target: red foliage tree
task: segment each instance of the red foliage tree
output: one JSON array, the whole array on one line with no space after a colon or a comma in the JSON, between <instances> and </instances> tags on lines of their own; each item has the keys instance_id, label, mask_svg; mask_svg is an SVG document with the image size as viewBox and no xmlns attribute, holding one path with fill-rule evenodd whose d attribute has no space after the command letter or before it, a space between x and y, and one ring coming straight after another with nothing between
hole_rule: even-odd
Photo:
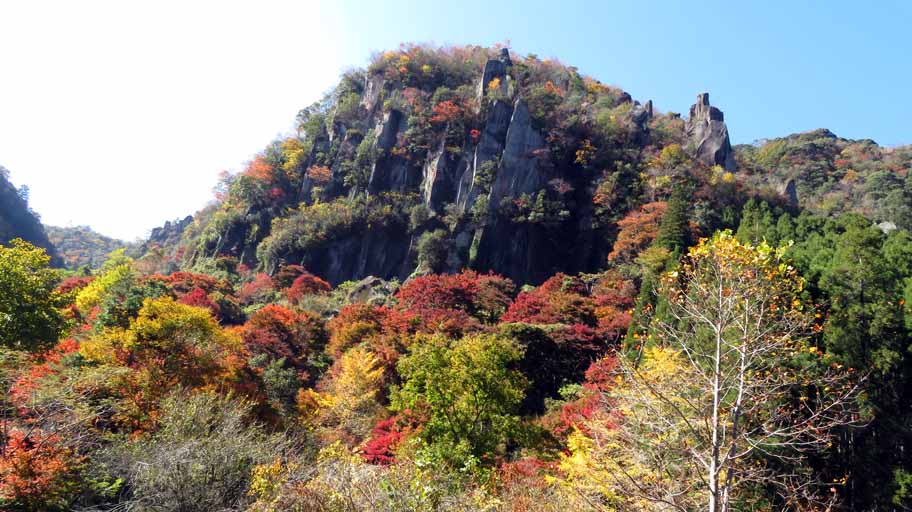
<instances>
[{"instance_id":1,"label":"red foliage tree","mask_svg":"<svg viewBox=\"0 0 912 512\"><path fill-rule=\"evenodd\" d=\"M247 167L243 172L243 174L259 181L268 182L272 182L274 175L274 168L262 156L258 155L252 161L248 163Z\"/></svg>"},{"instance_id":2,"label":"red foliage tree","mask_svg":"<svg viewBox=\"0 0 912 512\"><path fill-rule=\"evenodd\" d=\"M447 100L436 104L433 108L434 116L429 120L433 123L447 123L458 119L462 114L462 109L458 104L451 100Z\"/></svg>"},{"instance_id":3,"label":"red foliage tree","mask_svg":"<svg viewBox=\"0 0 912 512\"><path fill-rule=\"evenodd\" d=\"M188 305L198 307L209 309L215 317L218 317L220 312L220 307L216 303L212 301L206 291L201 288L196 287L178 299L178 302Z\"/></svg>"},{"instance_id":4,"label":"red foliage tree","mask_svg":"<svg viewBox=\"0 0 912 512\"><path fill-rule=\"evenodd\" d=\"M304 266L295 264L289 264L285 265L281 265L276 273L271 277L277 289L289 288L297 277L307 272L307 270Z\"/></svg>"},{"instance_id":5,"label":"red foliage tree","mask_svg":"<svg viewBox=\"0 0 912 512\"><path fill-rule=\"evenodd\" d=\"M572 432L574 428L584 429L585 420L591 419L596 412L608 406L603 399L603 393L607 392L614 383L613 379L617 365L617 360L615 356L609 355L593 362L585 374L585 380L579 397L563 405L558 413L545 416L542 420L543 424L559 437L564 437Z\"/></svg>"},{"instance_id":6,"label":"red foliage tree","mask_svg":"<svg viewBox=\"0 0 912 512\"><path fill-rule=\"evenodd\" d=\"M96 278L93 276L75 276L64 279L57 287L57 292L64 295L81 289L93 281Z\"/></svg>"},{"instance_id":7,"label":"red foliage tree","mask_svg":"<svg viewBox=\"0 0 912 512\"><path fill-rule=\"evenodd\" d=\"M264 354L274 359L285 358L287 364L304 372L309 372L308 359L314 352L322 350L326 340L325 330L321 319L314 315L306 312L297 312L278 305L268 305L254 313L247 322L239 330L246 349L253 355ZM309 375L301 375L305 380Z\"/></svg>"},{"instance_id":8,"label":"red foliage tree","mask_svg":"<svg viewBox=\"0 0 912 512\"><path fill-rule=\"evenodd\" d=\"M388 318L389 309L362 303L356 303L344 306L335 317L327 322L327 326L330 336L327 346L327 352L334 357L339 357L344 352L358 343L363 341L367 341L382 334L384 329L384 323Z\"/></svg>"},{"instance_id":9,"label":"red foliage tree","mask_svg":"<svg viewBox=\"0 0 912 512\"><path fill-rule=\"evenodd\" d=\"M332 171L329 167L325 166L312 166L307 171L307 176L312 180L317 183L321 184L326 183L330 181L332 177Z\"/></svg>"},{"instance_id":10,"label":"red foliage tree","mask_svg":"<svg viewBox=\"0 0 912 512\"><path fill-rule=\"evenodd\" d=\"M292 303L297 304L303 297L308 295L328 293L332 289L328 282L308 272L306 272L296 278L286 292L288 300Z\"/></svg>"},{"instance_id":11,"label":"red foliage tree","mask_svg":"<svg viewBox=\"0 0 912 512\"><path fill-rule=\"evenodd\" d=\"M408 311L416 315L420 320L422 330L461 333L479 328L481 322L495 322L509 305L514 286L511 280L493 274L483 275L473 271L465 271L459 274L449 275L431 275L423 276L410 280L397 291L398 309Z\"/></svg>"},{"instance_id":12,"label":"red foliage tree","mask_svg":"<svg viewBox=\"0 0 912 512\"><path fill-rule=\"evenodd\" d=\"M394 453L397 448L403 440L404 435L396 426L397 418L395 416L377 423L372 432L370 439L365 443L362 456L369 463L381 465L388 465L395 462Z\"/></svg>"},{"instance_id":13,"label":"red foliage tree","mask_svg":"<svg viewBox=\"0 0 912 512\"><path fill-rule=\"evenodd\" d=\"M158 281L164 285L177 297L181 297L189 293L195 289L201 289L207 294L217 291L226 292L231 291L228 284L213 277L208 275L180 271L168 275L154 274L144 279L150 281Z\"/></svg>"},{"instance_id":14,"label":"red foliage tree","mask_svg":"<svg viewBox=\"0 0 912 512\"><path fill-rule=\"evenodd\" d=\"M503 316L501 322L521 322L541 325L556 324L580 324L595 327L597 323L595 315L595 303L589 295L586 285L578 278L559 273L551 277L535 290L521 293Z\"/></svg>"},{"instance_id":15,"label":"red foliage tree","mask_svg":"<svg viewBox=\"0 0 912 512\"><path fill-rule=\"evenodd\" d=\"M381 465L387 465L395 463L395 453L398 447L428 419L407 409L400 413L384 420L377 422L370 437L364 444L362 456L369 463Z\"/></svg>"},{"instance_id":16,"label":"red foliage tree","mask_svg":"<svg viewBox=\"0 0 912 512\"><path fill-rule=\"evenodd\" d=\"M48 351L41 357L39 362L30 367L17 378L10 389L9 396L13 403L19 407L23 407L28 403L32 393L44 378L60 372L60 364L67 355L79 352L79 343L73 339L65 339Z\"/></svg>"},{"instance_id":17,"label":"red foliage tree","mask_svg":"<svg viewBox=\"0 0 912 512\"><path fill-rule=\"evenodd\" d=\"M258 273L251 281L244 284L238 292L238 299L244 304L250 304L267 301L275 290L275 285L271 277L264 273Z\"/></svg>"}]
</instances>

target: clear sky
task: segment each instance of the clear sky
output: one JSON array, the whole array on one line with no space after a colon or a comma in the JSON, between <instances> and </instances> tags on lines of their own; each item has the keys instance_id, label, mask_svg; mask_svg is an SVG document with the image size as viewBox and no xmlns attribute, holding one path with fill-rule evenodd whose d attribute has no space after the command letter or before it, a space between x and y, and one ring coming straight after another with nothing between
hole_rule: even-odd
<instances>
[{"instance_id":1,"label":"clear sky","mask_svg":"<svg viewBox=\"0 0 912 512\"><path fill-rule=\"evenodd\" d=\"M733 142L740 143L822 127L848 138L871 138L884 145L912 144L912 64L912 1L701 2L661 1L435 1L219 2L164 1L148 2L44 1L0 2L0 164L10 169L14 183L31 187L31 205L49 225L89 225L104 234L132 240L167 220L193 213L208 201L219 170L235 170L276 136L289 130L296 111L319 98L346 68L366 65L371 53L407 42L489 45L507 40L516 52L556 58L599 80L622 87L639 100L653 99L658 110L686 112L698 92L711 91L711 101L725 112Z\"/></svg>"}]
</instances>

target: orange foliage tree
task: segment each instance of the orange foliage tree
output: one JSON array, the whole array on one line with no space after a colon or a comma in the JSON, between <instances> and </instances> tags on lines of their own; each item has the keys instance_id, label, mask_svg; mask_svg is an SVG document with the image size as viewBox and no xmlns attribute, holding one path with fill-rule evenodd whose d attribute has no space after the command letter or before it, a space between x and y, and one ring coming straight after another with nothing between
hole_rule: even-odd
<instances>
[{"instance_id":1,"label":"orange foliage tree","mask_svg":"<svg viewBox=\"0 0 912 512\"><path fill-rule=\"evenodd\" d=\"M65 507L75 486L74 473L79 460L69 449L61 445L61 441L58 436L33 429L28 432L18 429L14 429L7 434L6 442L0 453L0 506L5 510L40 511Z\"/></svg>"},{"instance_id":2,"label":"orange foliage tree","mask_svg":"<svg viewBox=\"0 0 912 512\"><path fill-rule=\"evenodd\" d=\"M617 222L619 230L617 238L612 251L608 256L608 260L626 262L631 260L654 241L658 233L661 219L667 209L667 203L661 201L644 204L637 211L633 211Z\"/></svg>"}]
</instances>

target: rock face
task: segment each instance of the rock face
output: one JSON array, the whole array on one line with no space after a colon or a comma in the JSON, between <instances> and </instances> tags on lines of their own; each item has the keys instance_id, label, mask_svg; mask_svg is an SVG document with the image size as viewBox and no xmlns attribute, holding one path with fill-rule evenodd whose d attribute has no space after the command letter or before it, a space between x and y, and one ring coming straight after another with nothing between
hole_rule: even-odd
<instances>
[{"instance_id":1,"label":"rock face","mask_svg":"<svg viewBox=\"0 0 912 512\"><path fill-rule=\"evenodd\" d=\"M463 213L467 211L472 205L480 192L478 181L479 173L487 163L495 164L503 151L513 112L513 107L503 101L494 101L489 107L486 123L473 154L472 165L466 169L459 183L457 194L457 205Z\"/></svg>"},{"instance_id":2,"label":"rock face","mask_svg":"<svg viewBox=\"0 0 912 512\"><path fill-rule=\"evenodd\" d=\"M507 48L502 49L498 59L489 59L486 63L482 74L482 78L479 83L477 89L477 99L480 105L483 101L486 93L492 81L496 78L500 83L500 93L505 94L507 91L507 85L506 81L508 68L513 65Z\"/></svg>"},{"instance_id":3,"label":"rock face","mask_svg":"<svg viewBox=\"0 0 912 512\"><path fill-rule=\"evenodd\" d=\"M372 168L367 189L373 193L384 191L405 191L410 188L416 186L420 175L411 163L400 156L391 153L391 150L407 128L407 116L398 110L393 109L385 114L376 129L376 136L375 147L379 155Z\"/></svg>"},{"instance_id":4,"label":"rock face","mask_svg":"<svg viewBox=\"0 0 912 512\"><path fill-rule=\"evenodd\" d=\"M455 202L458 191L460 178L466 173L467 164L461 156L453 155L442 143L440 147L428 160L423 170L422 192L425 205L430 209L436 211L442 211L445 204Z\"/></svg>"},{"instance_id":5,"label":"rock face","mask_svg":"<svg viewBox=\"0 0 912 512\"><path fill-rule=\"evenodd\" d=\"M369 79L362 104L374 124L376 157L367 187L370 194L393 192L417 193L428 210L439 218L447 213L448 205L453 204L463 219L452 233L444 270L453 271L470 267L482 272L492 271L510 278L518 283L541 282L555 272L593 271L604 260L610 247L592 226L592 190L582 186L564 199L575 204L573 216L558 226L540 222L518 221L505 212L517 198L553 197L550 182L556 178L575 180L578 173L553 168L545 135L535 127L528 105L523 98L509 98L507 83L511 60L508 51L503 50L497 58L489 59L477 84L480 113L484 120L477 136L461 148L448 147L441 141L428 150L426 158L416 163L398 155L395 149L401 142L408 124L408 116L395 108L383 114L374 112L383 83ZM420 233L411 234L401 227L380 229L339 237L314 253L288 255L287 262L299 262L335 285L344 281L375 276L384 279L406 279L417 267L417 243ZM631 115L645 138L652 115L652 102L631 108ZM495 79L501 80L502 88L492 101L486 94L488 84ZM343 139L341 152L347 150Z\"/></svg>"},{"instance_id":6,"label":"rock face","mask_svg":"<svg viewBox=\"0 0 912 512\"><path fill-rule=\"evenodd\" d=\"M694 149L694 156L708 165L719 165L729 171L734 171L736 167L735 159L724 118L723 112L717 108L710 105L709 93L702 93L697 96L697 100L690 110L690 116L686 122L685 127L686 134L690 139Z\"/></svg>"},{"instance_id":7,"label":"rock face","mask_svg":"<svg viewBox=\"0 0 912 512\"><path fill-rule=\"evenodd\" d=\"M788 179L781 187L779 193L787 197L791 205L798 206L799 202L797 192L796 181L793 179Z\"/></svg>"},{"instance_id":8,"label":"rock face","mask_svg":"<svg viewBox=\"0 0 912 512\"><path fill-rule=\"evenodd\" d=\"M532 127L529 111L524 100L520 99L516 102L506 135L500 169L492 186L489 203L492 208L497 207L505 197L517 197L522 194L531 194L541 190L549 179L539 163L543 159L545 148L545 141L539 132Z\"/></svg>"},{"instance_id":9,"label":"rock face","mask_svg":"<svg viewBox=\"0 0 912 512\"><path fill-rule=\"evenodd\" d=\"M167 220L163 226L152 229L149 239L149 243L164 245L173 245L179 240L184 231L194 219L191 215L184 218L173 222Z\"/></svg>"}]
</instances>

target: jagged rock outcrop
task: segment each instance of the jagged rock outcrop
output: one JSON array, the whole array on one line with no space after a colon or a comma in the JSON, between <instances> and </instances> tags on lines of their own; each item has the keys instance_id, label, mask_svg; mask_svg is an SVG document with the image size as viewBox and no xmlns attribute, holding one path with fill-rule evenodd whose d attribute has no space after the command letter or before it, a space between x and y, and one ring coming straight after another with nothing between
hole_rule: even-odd
<instances>
[{"instance_id":1,"label":"jagged rock outcrop","mask_svg":"<svg viewBox=\"0 0 912 512\"><path fill-rule=\"evenodd\" d=\"M709 93L702 93L697 96L697 100L690 110L690 115L685 124L685 131L691 142L694 152L694 156L708 165L719 165L729 171L735 171L736 164L723 112L710 104Z\"/></svg>"},{"instance_id":2,"label":"jagged rock outcrop","mask_svg":"<svg viewBox=\"0 0 912 512\"><path fill-rule=\"evenodd\" d=\"M382 95L385 82L384 78L381 76L372 76L367 81L361 102L361 106L371 115L375 112L380 103L379 100Z\"/></svg>"},{"instance_id":3,"label":"jagged rock outcrop","mask_svg":"<svg viewBox=\"0 0 912 512\"><path fill-rule=\"evenodd\" d=\"M503 101L493 101L489 107L487 120L476 147L474 153L471 167L467 168L460 181L457 193L457 205L463 213L469 209L480 192L479 184L477 182L480 172L487 171L485 167L486 163L490 163L496 167L496 159L499 159L504 147L513 112L512 106Z\"/></svg>"},{"instance_id":4,"label":"jagged rock outcrop","mask_svg":"<svg viewBox=\"0 0 912 512\"><path fill-rule=\"evenodd\" d=\"M483 101L492 81L496 79L500 82L499 91L502 95L507 93L507 70L512 64L508 49L503 48L498 59L490 59L486 62L481 79L477 87L477 100L480 105Z\"/></svg>"},{"instance_id":5,"label":"jagged rock outcrop","mask_svg":"<svg viewBox=\"0 0 912 512\"><path fill-rule=\"evenodd\" d=\"M299 139L309 154L289 170L302 180L295 199L277 195L276 203L232 201L233 210L220 217L217 230L208 230L188 258L230 256L270 273L283 264L300 264L334 284L374 276L383 279L405 279L427 269L421 252L434 251L434 271L455 272L465 268L501 274L520 284L538 283L557 272L591 272L603 268L616 234L615 223L637 200L633 174L643 160L671 142L687 145L688 137L698 158L733 169L734 159L722 113L709 105L708 95L701 95L685 124L672 114L655 114L652 102L637 103L629 94L579 74L576 70L531 57L515 58L505 49L493 54L474 47L465 53L444 51L433 57L414 49L385 53L363 73L346 74L345 95L334 95L312 109L306 133ZM312 173L320 183L305 174L313 165L326 166L331 172ZM671 132L655 138L653 126L660 126ZM474 67L486 55L484 66Z\"/></svg>"},{"instance_id":6,"label":"jagged rock outcrop","mask_svg":"<svg viewBox=\"0 0 912 512\"><path fill-rule=\"evenodd\" d=\"M189 226L193 219L193 216L186 216L185 218L173 221L166 221L163 226L152 229L147 243L162 245L172 245L179 241L185 229Z\"/></svg>"},{"instance_id":7,"label":"jagged rock outcrop","mask_svg":"<svg viewBox=\"0 0 912 512\"><path fill-rule=\"evenodd\" d=\"M345 281L356 280L373 275L404 280L415 266L411 245L411 238L405 229L397 228L372 229L362 233L353 233L333 241L323 250L304 255L289 255L288 261L297 261L305 264L310 271L322 277L335 286Z\"/></svg>"},{"instance_id":8,"label":"jagged rock outcrop","mask_svg":"<svg viewBox=\"0 0 912 512\"><path fill-rule=\"evenodd\" d=\"M170 248L176 247L180 242L186 230L193 222L193 216L187 216L182 219L178 219L173 221L166 221L163 226L151 229L149 238L139 245L134 245L128 248L127 254L135 258L139 258L145 255L153 249L164 249L167 253ZM176 268L169 268L168 270L172 271Z\"/></svg>"},{"instance_id":9,"label":"jagged rock outcrop","mask_svg":"<svg viewBox=\"0 0 912 512\"><path fill-rule=\"evenodd\" d=\"M398 289L398 284L395 282L387 281L375 276L368 276L352 284L346 298L347 303L365 303L375 305L386 305L389 299Z\"/></svg>"},{"instance_id":10,"label":"jagged rock outcrop","mask_svg":"<svg viewBox=\"0 0 912 512\"><path fill-rule=\"evenodd\" d=\"M515 104L506 135L499 166L488 199L492 222L475 235L479 245L472 265L483 270L493 270L519 282L527 280L539 280L555 266L551 258L560 252L549 249L550 242L542 226L527 224L518 225L498 212L504 201L524 195L533 196L545 188L551 176L545 141L540 132L533 127L531 117L525 101L520 98Z\"/></svg>"},{"instance_id":11,"label":"jagged rock outcrop","mask_svg":"<svg viewBox=\"0 0 912 512\"><path fill-rule=\"evenodd\" d=\"M532 127L531 117L525 101L521 99L516 102L507 132L499 170L492 186L489 204L495 209L505 197L517 197L522 194L532 194L543 188L549 179L541 162L547 161L545 141L540 133Z\"/></svg>"}]
</instances>

